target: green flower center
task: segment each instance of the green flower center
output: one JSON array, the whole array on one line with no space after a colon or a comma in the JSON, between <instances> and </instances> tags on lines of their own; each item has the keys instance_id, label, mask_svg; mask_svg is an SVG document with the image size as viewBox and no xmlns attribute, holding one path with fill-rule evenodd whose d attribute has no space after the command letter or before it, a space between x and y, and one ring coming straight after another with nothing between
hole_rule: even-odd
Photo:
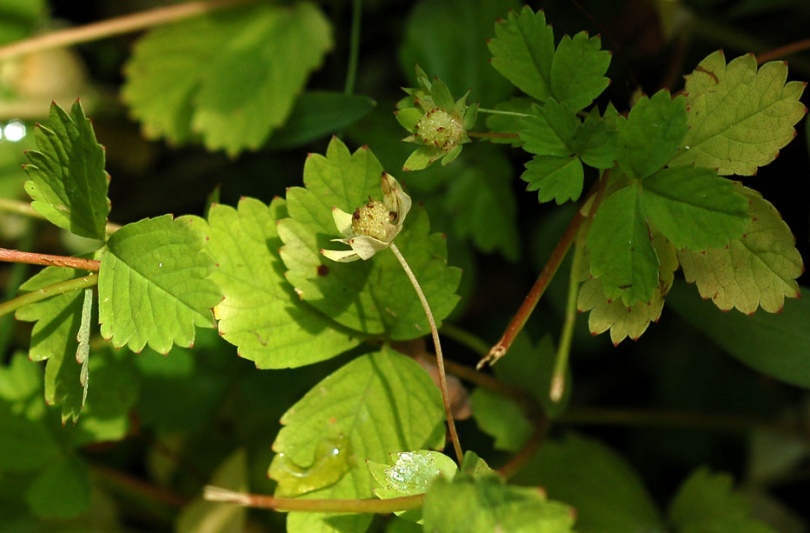
<instances>
[{"instance_id":1,"label":"green flower center","mask_svg":"<svg viewBox=\"0 0 810 533\"><path fill-rule=\"evenodd\" d=\"M420 118L416 125L416 135L426 144L435 146L441 150L448 151L461 141L464 134L464 130L458 119L449 113L439 108L434 108Z\"/></svg>"},{"instance_id":2,"label":"green flower center","mask_svg":"<svg viewBox=\"0 0 810 533\"><path fill-rule=\"evenodd\" d=\"M360 207L354 212L351 225L353 232L357 235L363 235L371 237L380 241L386 241L387 231L389 224L395 221L397 216L395 212L389 210L382 202L374 201L369 201L368 203Z\"/></svg>"}]
</instances>

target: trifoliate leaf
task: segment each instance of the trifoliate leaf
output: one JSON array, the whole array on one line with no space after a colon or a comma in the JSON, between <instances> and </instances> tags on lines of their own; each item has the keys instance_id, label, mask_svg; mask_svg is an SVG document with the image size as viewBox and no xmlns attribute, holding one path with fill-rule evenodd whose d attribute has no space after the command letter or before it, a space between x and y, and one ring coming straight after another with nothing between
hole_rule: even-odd
<instances>
[{"instance_id":1,"label":"trifoliate leaf","mask_svg":"<svg viewBox=\"0 0 810 533\"><path fill-rule=\"evenodd\" d=\"M258 368L280 368L301 366L332 357L358 344L361 339L351 337L325 316L300 300L284 277L284 267L278 254L281 244L276 227L276 221L287 216L285 201L276 198L269 207L254 199L242 198L237 209L222 205L214 205L209 212L210 239L205 246L218 265L211 278L222 290L224 298L214 309L220 333L223 338L238 347L240 356L256 362Z\"/></svg>"},{"instance_id":2,"label":"trifoliate leaf","mask_svg":"<svg viewBox=\"0 0 810 533\"><path fill-rule=\"evenodd\" d=\"M219 12L155 30L139 41L126 68L127 80L122 93L125 101L131 106L133 115L142 121L145 134L151 138L164 137L173 143L182 144L199 135L208 149L224 149L232 156L246 149L257 149L265 143L273 130L285 123L311 71L320 65L324 55L332 46L331 30L328 22L317 6L309 2L300 2L293 5L259 5Z\"/></svg>"},{"instance_id":3,"label":"trifoliate leaf","mask_svg":"<svg viewBox=\"0 0 810 533\"><path fill-rule=\"evenodd\" d=\"M626 118L619 118L618 127L619 163L626 172L635 178L645 178L665 166L677 152L683 138L687 131L687 117L685 99L681 96L672 99L668 91L661 90L650 98L644 96L637 101Z\"/></svg>"},{"instance_id":4,"label":"trifoliate leaf","mask_svg":"<svg viewBox=\"0 0 810 533\"><path fill-rule=\"evenodd\" d=\"M474 418L480 430L494 438L493 448L500 450L515 452L521 449L531 436L534 429L521 406L512 399L500 394L478 387L472 393L470 399Z\"/></svg>"},{"instance_id":5,"label":"trifoliate leaf","mask_svg":"<svg viewBox=\"0 0 810 533\"><path fill-rule=\"evenodd\" d=\"M736 309L750 315L760 306L767 312L778 312L782 309L785 297L794 298L800 296L796 280L804 271L801 255L796 249L793 235L774 207L757 192L740 186L739 191L748 199L750 220L741 237L733 240L721 248L711 248L702 252L681 249L678 254L687 281L696 283L702 298L710 298L722 310Z\"/></svg>"},{"instance_id":6,"label":"trifoliate leaf","mask_svg":"<svg viewBox=\"0 0 810 533\"><path fill-rule=\"evenodd\" d=\"M669 520L679 533L698 533L708 531L732 531L744 533L761 533L776 532L772 528L750 517L750 506L744 497L733 490L731 476L724 474L713 474L705 469L698 469L681 486L671 505L669 512Z\"/></svg>"},{"instance_id":7,"label":"trifoliate leaf","mask_svg":"<svg viewBox=\"0 0 810 533\"><path fill-rule=\"evenodd\" d=\"M544 13L540 11L534 13L530 7L524 6L519 13L510 11L506 20L499 20L495 26L496 38L491 39L488 44L493 56L491 62L493 67L522 91L535 99L543 101L552 95L551 79L551 68L554 57L554 36L551 27L547 25Z\"/></svg>"},{"instance_id":8,"label":"trifoliate leaf","mask_svg":"<svg viewBox=\"0 0 810 533\"><path fill-rule=\"evenodd\" d=\"M56 103L50 105L49 126L39 125L35 133L38 150L26 152L30 163L24 167L32 179L25 184L26 192L33 198L32 207L52 223L77 235L104 241L106 224L110 206L107 196L109 177L105 170L105 156L103 147L97 143L93 129L78 100L72 106L69 114Z\"/></svg>"},{"instance_id":9,"label":"trifoliate leaf","mask_svg":"<svg viewBox=\"0 0 810 533\"><path fill-rule=\"evenodd\" d=\"M587 245L590 251L590 272L595 277L600 278L605 296L611 301L621 298L624 306L631 306L637 302L647 303L651 301L656 288L659 284L658 270L659 263L653 244L641 196L641 188L634 183L615 192L603 201L594 217L587 238Z\"/></svg>"},{"instance_id":10,"label":"trifoliate leaf","mask_svg":"<svg viewBox=\"0 0 810 533\"><path fill-rule=\"evenodd\" d=\"M48 404L62 404L62 414L63 422L70 418L76 421L84 405L86 389L81 382L83 364L77 361L79 345L77 339L82 323L89 324L84 318L85 295L84 291L71 291L19 308L15 315L18 320L36 322L32 330L29 352L29 358L34 361L47 360L45 375L45 399ZM47 267L24 283L20 288L21 292L26 293L42 289L58 283L82 277L88 273L66 268Z\"/></svg>"},{"instance_id":11,"label":"trifoliate leaf","mask_svg":"<svg viewBox=\"0 0 810 533\"><path fill-rule=\"evenodd\" d=\"M326 156L310 155L303 174L306 188L290 188L287 194L287 206L290 218L280 220L277 228L284 245L279 253L288 270L287 278L300 298L343 326L368 335L387 334L391 339L404 340L426 335L429 331L422 307L410 282L393 254L385 249L369 260L350 263L338 263L323 257L319 250L336 247L330 240L341 236L332 217L332 206L349 213L367 202L369 197L380 200L380 164L368 149L362 148L352 155L341 141L334 139L330 144ZM455 293L461 271L446 266L446 243L441 235L429 235L429 223L422 207L415 205L405 221L403 230L396 239L396 244L409 263L424 291L437 320L444 320L459 300Z\"/></svg>"},{"instance_id":12,"label":"trifoliate leaf","mask_svg":"<svg viewBox=\"0 0 810 533\"><path fill-rule=\"evenodd\" d=\"M591 334L596 335L610 329L611 340L615 346L627 337L636 340L644 333L651 322L657 322L660 317L664 302L664 298L669 291L674 280L674 272L678 266L675 248L660 233L654 233L653 243L659 262L659 285L655 288L650 302L639 301L629 306L618 299L612 301L606 298L600 279L596 278L585 279L579 291L577 307L580 312L590 311L588 323Z\"/></svg>"},{"instance_id":13,"label":"trifoliate leaf","mask_svg":"<svg viewBox=\"0 0 810 533\"><path fill-rule=\"evenodd\" d=\"M555 98L568 104L574 111L578 111L588 106L608 87L610 80L604 76L610 63L611 55L609 51L601 51L601 39L597 36L589 38L585 32L579 32L572 38L564 35L558 45L552 62L550 72L552 92Z\"/></svg>"},{"instance_id":14,"label":"trifoliate leaf","mask_svg":"<svg viewBox=\"0 0 810 533\"><path fill-rule=\"evenodd\" d=\"M532 153L547 156L566 156L574 153L570 143L579 125L575 112L564 103L560 103L553 99L549 99L543 106L532 105L532 116L523 119L522 123L524 127L519 133L525 150Z\"/></svg>"},{"instance_id":15,"label":"trifoliate leaf","mask_svg":"<svg viewBox=\"0 0 810 533\"><path fill-rule=\"evenodd\" d=\"M646 490L638 474L615 452L600 442L568 433L562 440L544 442L542 448L514 478L515 483L543 486L551 496L567 503L576 509L577 531L597 531L607 533L620 533L665 530L655 502Z\"/></svg>"},{"instance_id":16,"label":"trifoliate leaf","mask_svg":"<svg viewBox=\"0 0 810 533\"><path fill-rule=\"evenodd\" d=\"M102 255L98 286L101 333L117 347L127 346L138 353L146 344L160 353L167 353L174 344L185 347L193 345L196 327L215 327L211 310L223 298L217 286L207 277L214 268L214 262L204 250L206 223L200 218L189 216L172 219L171 214L152 219L145 219L123 227L111 236Z\"/></svg>"},{"instance_id":17,"label":"trifoliate leaf","mask_svg":"<svg viewBox=\"0 0 810 533\"><path fill-rule=\"evenodd\" d=\"M731 240L739 238L750 221L747 202L733 182L724 178L719 178L713 170L699 167L677 167L661 170L641 182L643 189L643 203L651 224L678 248L687 248L695 252L724 246Z\"/></svg>"},{"instance_id":18,"label":"trifoliate leaf","mask_svg":"<svg viewBox=\"0 0 810 533\"><path fill-rule=\"evenodd\" d=\"M90 478L87 465L74 456L61 457L40 472L28 488L26 492L26 500L33 514L39 518L52 519L61 519L72 518L86 511L90 504Z\"/></svg>"},{"instance_id":19,"label":"trifoliate leaf","mask_svg":"<svg viewBox=\"0 0 810 533\"><path fill-rule=\"evenodd\" d=\"M274 479L295 474L298 484L314 486L309 477L323 483L320 487L301 496L307 498L367 498L373 496L371 476L363 461L385 462L390 453L441 446L444 442L443 410L439 391L428 375L416 362L388 348L359 357L322 381L285 413L281 420L283 427L272 446L276 453L269 473ZM354 531L363 531L371 518L367 515L344 515L338 520L335 515L320 513L289 513L287 525L289 531L346 531L337 526L338 522ZM323 453L346 462L337 466L324 458ZM324 468L334 471L337 467L342 476L337 479L329 472L324 476ZM287 489L296 493L296 483L288 478Z\"/></svg>"},{"instance_id":20,"label":"trifoliate leaf","mask_svg":"<svg viewBox=\"0 0 810 533\"><path fill-rule=\"evenodd\" d=\"M757 168L773 161L781 149L797 135L793 126L804 116L806 109L799 100L805 84L795 81L786 83L788 70L785 62L769 62L758 68L754 55L741 56L727 64L722 50L707 56L686 79L686 103L688 110L688 132L681 142L681 153L671 161L673 165L692 165L715 168L720 175L755 175Z\"/></svg>"},{"instance_id":21,"label":"trifoliate leaf","mask_svg":"<svg viewBox=\"0 0 810 533\"><path fill-rule=\"evenodd\" d=\"M466 533L472 531L501 531L535 533L562 533L573 532L574 511L566 505L555 501L548 501L538 488L507 486L497 475L474 478L461 473L451 480L439 478L431 485L426 495L423 509L425 530L452 533Z\"/></svg>"},{"instance_id":22,"label":"trifoliate leaf","mask_svg":"<svg viewBox=\"0 0 810 533\"><path fill-rule=\"evenodd\" d=\"M527 191L538 191L538 200L542 203L554 200L559 205L570 200L577 200L582 193L584 180L584 170L579 158L572 156L536 156L525 164L526 169L521 175L521 179L529 183Z\"/></svg>"}]
</instances>

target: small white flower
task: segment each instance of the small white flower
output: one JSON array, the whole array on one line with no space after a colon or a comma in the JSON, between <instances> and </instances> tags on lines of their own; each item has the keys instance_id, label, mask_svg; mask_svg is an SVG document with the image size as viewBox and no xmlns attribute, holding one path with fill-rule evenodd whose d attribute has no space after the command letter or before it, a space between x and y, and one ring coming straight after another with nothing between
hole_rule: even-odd
<instances>
[{"instance_id":1,"label":"small white flower","mask_svg":"<svg viewBox=\"0 0 810 533\"><path fill-rule=\"evenodd\" d=\"M399 233L412 204L411 199L402 189L397 180L387 173L383 173L381 179L381 187L383 194L382 202L371 199L352 214L347 213L336 207L332 208L333 218L338 230L345 238L332 240L350 245L351 250L320 250L321 254L336 262L351 262L359 259L366 260L370 258L376 253L388 247Z\"/></svg>"}]
</instances>

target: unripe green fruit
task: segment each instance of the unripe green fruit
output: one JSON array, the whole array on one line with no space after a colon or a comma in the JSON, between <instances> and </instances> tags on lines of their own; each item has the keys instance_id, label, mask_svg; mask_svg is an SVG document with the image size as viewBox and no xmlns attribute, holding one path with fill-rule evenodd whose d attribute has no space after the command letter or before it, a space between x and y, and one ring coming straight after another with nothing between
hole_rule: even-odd
<instances>
[{"instance_id":1,"label":"unripe green fruit","mask_svg":"<svg viewBox=\"0 0 810 533\"><path fill-rule=\"evenodd\" d=\"M416 129L416 135L426 144L435 146L443 150L448 151L461 141L464 135L464 129L458 119L449 113L439 108L434 108L427 113L417 122Z\"/></svg>"}]
</instances>

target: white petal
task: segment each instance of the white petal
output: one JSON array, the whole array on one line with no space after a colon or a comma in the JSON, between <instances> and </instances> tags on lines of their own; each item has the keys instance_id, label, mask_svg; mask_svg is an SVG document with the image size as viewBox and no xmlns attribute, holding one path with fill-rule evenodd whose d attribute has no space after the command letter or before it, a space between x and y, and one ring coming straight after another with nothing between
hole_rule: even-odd
<instances>
[{"instance_id":1,"label":"white petal","mask_svg":"<svg viewBox=\"0 0 810 533\"><path fill-rule=\"evenodd\" d=\"M370 258L378 252L388 247L389 243L384 242L370 237L361 235L351 239L349 243L352 248L358 255L361 259L366 260Z\"/></svg>"},{"instance_id":2,"label":"white petal","mask_svg":"<svg viewBox=\"0 0 810 533\"><path fill-rule=\"evenodd\" d=\"M338 230L344 237L351 237L353 233L351 228L353 215L345 212L336 207L332 207L332 213L333 219Z\"/></svg>"},{"instance_id":3,"label":"white petal","mask_svg":"<svg viewBox=\"0 0 810 533\"><path fill-rule=\"evenodd\" d=\"M397 213L397 218L394 225L401 226L405 219L412 205L411 197L405 193L396 179L388 173L383 173L381 180L381 188L383 192L384 203L389 209Z\"/></svg>"},{"instance_id":4,"label":"white petal","mask_svg":"<svg viewBox=\"0 0 810 533\"><path fill-rule=\"evenodd\" d=\"M335 250L327 250L323 249L319 251L323 256L331 260L338 262L352 262L360 259L359 255L353 250L345 250L341 251Z\"/></svg>"}]
</instances>

